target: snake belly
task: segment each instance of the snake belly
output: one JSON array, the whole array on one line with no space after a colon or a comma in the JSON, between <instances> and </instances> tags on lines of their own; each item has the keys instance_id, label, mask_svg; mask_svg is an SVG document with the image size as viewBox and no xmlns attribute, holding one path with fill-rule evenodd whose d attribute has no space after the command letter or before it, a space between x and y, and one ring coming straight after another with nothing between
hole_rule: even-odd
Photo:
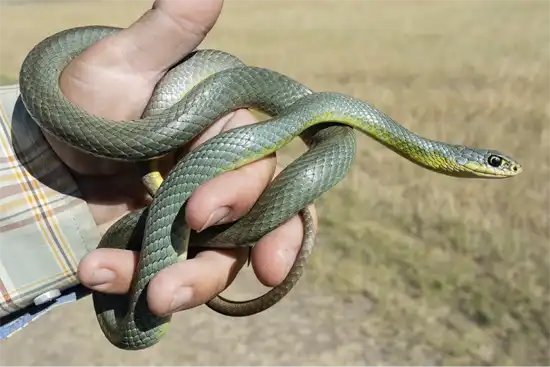
<instances>
[{"instance_id":1,"label":"snake belly","mask_svg":"<svg viewBox=\"0 0 550 367\"><path fill-rule=\"evenodd\" d=\"M304 238L298 257L285 281L257 300L232 302L218 296L207 304L216 311L233 316L249 315L266 309L284 296L296 282L314 243L313 221L307 206L344 178L352 164L356 149L355 130L368 135L416 164L440 173L459 175L465 171L456 161L477 159L492 152L427 139L413 133L367 103L342 94L329 92L315 93L295 80L271 70L245 65L232 55L216 50L203 50L192 53L168 73L158 87L141 119L116 122L89 114L75 106L60 91L58 82L61 72L70 61L95 42L116 32L119 28L95 26L69 29L47 38L30 51L21 68L20 85L22 99L29 113L42 129L70 145L98 157L139 162L151 160L186 144L217 119L239 108L256 108L273 117L268 120L223 132L181 158L158 188L149 207L126 215L111 227L103 237L98 247L121 247L141 251L138 267L129 295L119 296L94 293L94 304L101 329L112 344L123 349L144 349L157 343L165 332L171 318L155 316L147 307L146 294L148 283L161 269L186 259L189 245L216 248L254 245L259 239L298 213L304 221ZM243 218L229 225L214 227L199 234L191 232L184 219L186 201L197 187L208 180L274 153L298 136L308 147L308 151L289 165L267 188L253 207ZM475 163L487 171L486 163Z\"/></svg>"}]
</instances>

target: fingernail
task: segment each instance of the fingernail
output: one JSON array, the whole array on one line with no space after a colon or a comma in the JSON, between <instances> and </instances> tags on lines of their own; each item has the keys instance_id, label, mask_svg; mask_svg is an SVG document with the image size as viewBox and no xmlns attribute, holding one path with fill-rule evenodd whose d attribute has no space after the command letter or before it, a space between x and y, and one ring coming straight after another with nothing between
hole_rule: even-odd
<instances>
[{"instance_id":1,"label":"fingernail","mask_svg":"<svg viewBox=\"0 0 550 367\"><path fill-rule=\"evenodd\" d=\"M92 278L90 284L91 286L95 286L102 285L104 284L113 282L115 280L116 276L115 272L111 270L103 268L102 268L95 270L92 275Z\"/></svg>"},{"instance_id":2,"label":"fingernail","mask_svg":"<svg viewBox=\"0 0 550 367\"><path fill-rule=\"evenodd\" d=\"M175 293L172 299L172 300L169 313L172 313L185 306L193 297L193 289L190 287L180 287Z\"/></svg>"},{"instance_id":3,"label":"fingernail","mask_svg":"<svg viewBox=\"0 0 550 367\"><path fill-rule=\"evenodd\" d=\"M216 224L221 224L222 220L226 219L231 211L231 207L224 207L226 206L219 208L212 212L205 224L198 232L200 232L209 227Z\"/></svg>"}]
</instances>

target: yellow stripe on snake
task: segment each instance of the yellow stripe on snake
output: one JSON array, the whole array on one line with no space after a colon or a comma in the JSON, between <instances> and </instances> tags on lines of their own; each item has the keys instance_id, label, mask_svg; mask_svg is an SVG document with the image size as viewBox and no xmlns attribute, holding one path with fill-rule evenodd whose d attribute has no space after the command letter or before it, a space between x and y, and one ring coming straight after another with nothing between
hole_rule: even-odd
<instances>
[{"instance_id":1,"label":"yellow stripe on snake","mask_svg":"<svg viewBox=\"0 0 550 367\"><path fill-rule=\"evenodd\" d=\"M130 213L113 225L101 240L100 247L122 247L141 251L138 269L129 294L125 297L93 293L94 304L100 326L111 344L124 349L143 349L158 342L166 330L171 317L159 317L151 313L146 303L146 288L149 281L163 268L186 259L188 246L218 247L231 246L252 246L262 237L299 212L304 220L304 239L297 259L283 283L255 300L234 302L218 296L206 304L215 311L232 316L245 316L260 312L273 305L288 293L298 280L315 241L313 222L307 206L346 176L355 155L355 130L363 133L416 164L438 173L465 178L502 178L515 176L522 171L521 165L509 156L494 150L451 144L422 137L410 131L366 102L335 92L314 92L298 82L271 70L245 65L232 55L216 50L195 51L167 73L157 88L141 119L116 123L87 113L73 105L60 91L58 82L65 65L96 41L117 32L118 28L95 26L70 29L47 38L32 49L24 61L20 72L20 86L22 99L31 116L46 131L72 146L99 157L149 164L157 158L186 144L214 121L236 109L253 107L271 116L268 120L222 133L181 158L159 187L153 167L143 180L154 197L148 208ZM302 138L309 150L291 164L273 181L247 215L236 222L192 234L184 219L185 204L194 189L209 179L257 160L278 150L297 137Z\"/></svg>"}]
</instances>

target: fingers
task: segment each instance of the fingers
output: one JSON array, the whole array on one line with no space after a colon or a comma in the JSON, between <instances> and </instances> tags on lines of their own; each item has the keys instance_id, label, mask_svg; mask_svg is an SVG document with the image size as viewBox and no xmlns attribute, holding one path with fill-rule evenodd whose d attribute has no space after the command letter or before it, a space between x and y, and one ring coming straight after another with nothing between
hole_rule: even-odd
<instances>
[{"instance_id":1,"label":"fingers","mask_svg":"<svg viewBox=\"0 0 550 367\"><path fill-rule=\"evenodd\" d=\"M233 281L246 260L246 247L233 250L209 250L198 253L196 257L173 265L159 272L150 282L147 297L150 310L159 315L163 315L191 308L203 304L227 288ZM303 222L296 216L261 239L252 252L252 264L258 279L266 286L273 287L281 283L286 276L295 259L303 238ZM123 294L128 292L138 264L139 254L135 252L116 249L98 249L85 256L79 264L77 276L83 285L93 290L108 293ZM317 220L315 210L311 205L311 209L317 229Z\"/></svg>"},{"instance_id":2,"label":"fingers","mask_svg":"<svg viewBox=\"0 0 550 367\"><path fill-rule=\"evenodd\" d=\"M186 205L186 219L191 228L199 231L214 225L227 223L237 220L249 211L272 178L275 170L276 162L275 154L242 167L236 170L225 173L200 185L190 197ZM240 126L252 124L257 121L251 113L245 110L239 110L228 119L222 119L212 126L194 142L190 149L194 149L205 141L221 132Z\"/></svg>"},{"instance_id":3,"label":"fingers","mask_svg":"<svg viewBox=\"0 0 550 367\"><path fill-rule=\"evenodd\" d=\"M194 307L206 302L225 289L234 279L246 261L245 248L237 251L208 251L200 252L195 258L175 264L159 272L149 283L147 297L149 309L157 315L163 315ZM79 265L78 276L83 285L94 290L107 293L123 294L128 292L138 263L139 256L136 252L114 249L98 249L85 256Z\"/></svg>"},{"instance_id":4,"label":"fingers","mask_svg":"<svg viewBox=\"0 0 550 367\"><path fill-rule=\"evenodd\" d=\"M232 250L211 250L200 252L195 258L178 263L163 270L152 279L149 285L147 297L149 306L152 312L162 315L191 308L203 304L228 287L233 281L246 260L246 247ZM274 287L282 282L295 260L303 239L303 224L300 216L295 216L283 225L262 238L252 252L252 264L258 279L266 286ZM79 265L78 276L82 284L96 291L121 294L129 291L130 285L137 266L139 255L135 252L113 249L98 249L85 256ZM313 215L315 227L317 229L317 220L314 207L310 205L309 209Z\"/></svg>"}]
</instances>

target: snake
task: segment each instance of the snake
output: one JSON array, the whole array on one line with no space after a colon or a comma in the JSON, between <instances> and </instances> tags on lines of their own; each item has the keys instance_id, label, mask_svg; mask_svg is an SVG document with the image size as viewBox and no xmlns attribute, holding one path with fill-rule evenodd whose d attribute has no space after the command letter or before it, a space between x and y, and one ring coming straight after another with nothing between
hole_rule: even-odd
<instances>
[{"instance_id":1,"label":"snake","mask_svg":"<svg viewBox=\"0 0 550 367\"><path fill-rule=\"evenodd\" d=\"M232 54L216 49L194 49L168 70L156 87L142 115L136 119L117 122L88 113L71 102L60 89L59 78L65 67L92 44L119 31L118 27L95 25L66 29L48 36L31 48L21 65L19 82L21 99L28 113L44 133L93 156L120 161L134 162L145 169L142 180L153 197L149 206L126 214L110 227L102 237L97 247L139 250L138 266L128 294L116 295L93 292L94 307L101 330L112 345L125 350L138 350L154 346L166 333L172 316L158 316L148 309L146 297L148 283L162 269L187 259L189 248L251 248L265 235L295 216L299 216L303 223L303 239L296 259L283 282L257 298L243 301L233 301L218 295L205 304L213 310L228 316L249 316L266 310L286 295L298 281L315 242L316 231L309 206L324 193L339 183L347 174L353 163L356 151L356 132L360 132L411 162L432 172L460 178L510 178L522 172L522 165L510 156L496 150L434 140L413 132L368 102L335 91L314 91L297 81L274 70L246 64ZM191 230L185 221L185 203L196 188L208 180L275 153L296 138L300 139L308 149L277 175L246 214L234 222L213 227L199 233ZM161 177L156 167L159 158L184 146L216 120L238 109L251 109L266 113L267 119L220 133L179 158L170 172Z\"/></svg>"}]
</instances>

